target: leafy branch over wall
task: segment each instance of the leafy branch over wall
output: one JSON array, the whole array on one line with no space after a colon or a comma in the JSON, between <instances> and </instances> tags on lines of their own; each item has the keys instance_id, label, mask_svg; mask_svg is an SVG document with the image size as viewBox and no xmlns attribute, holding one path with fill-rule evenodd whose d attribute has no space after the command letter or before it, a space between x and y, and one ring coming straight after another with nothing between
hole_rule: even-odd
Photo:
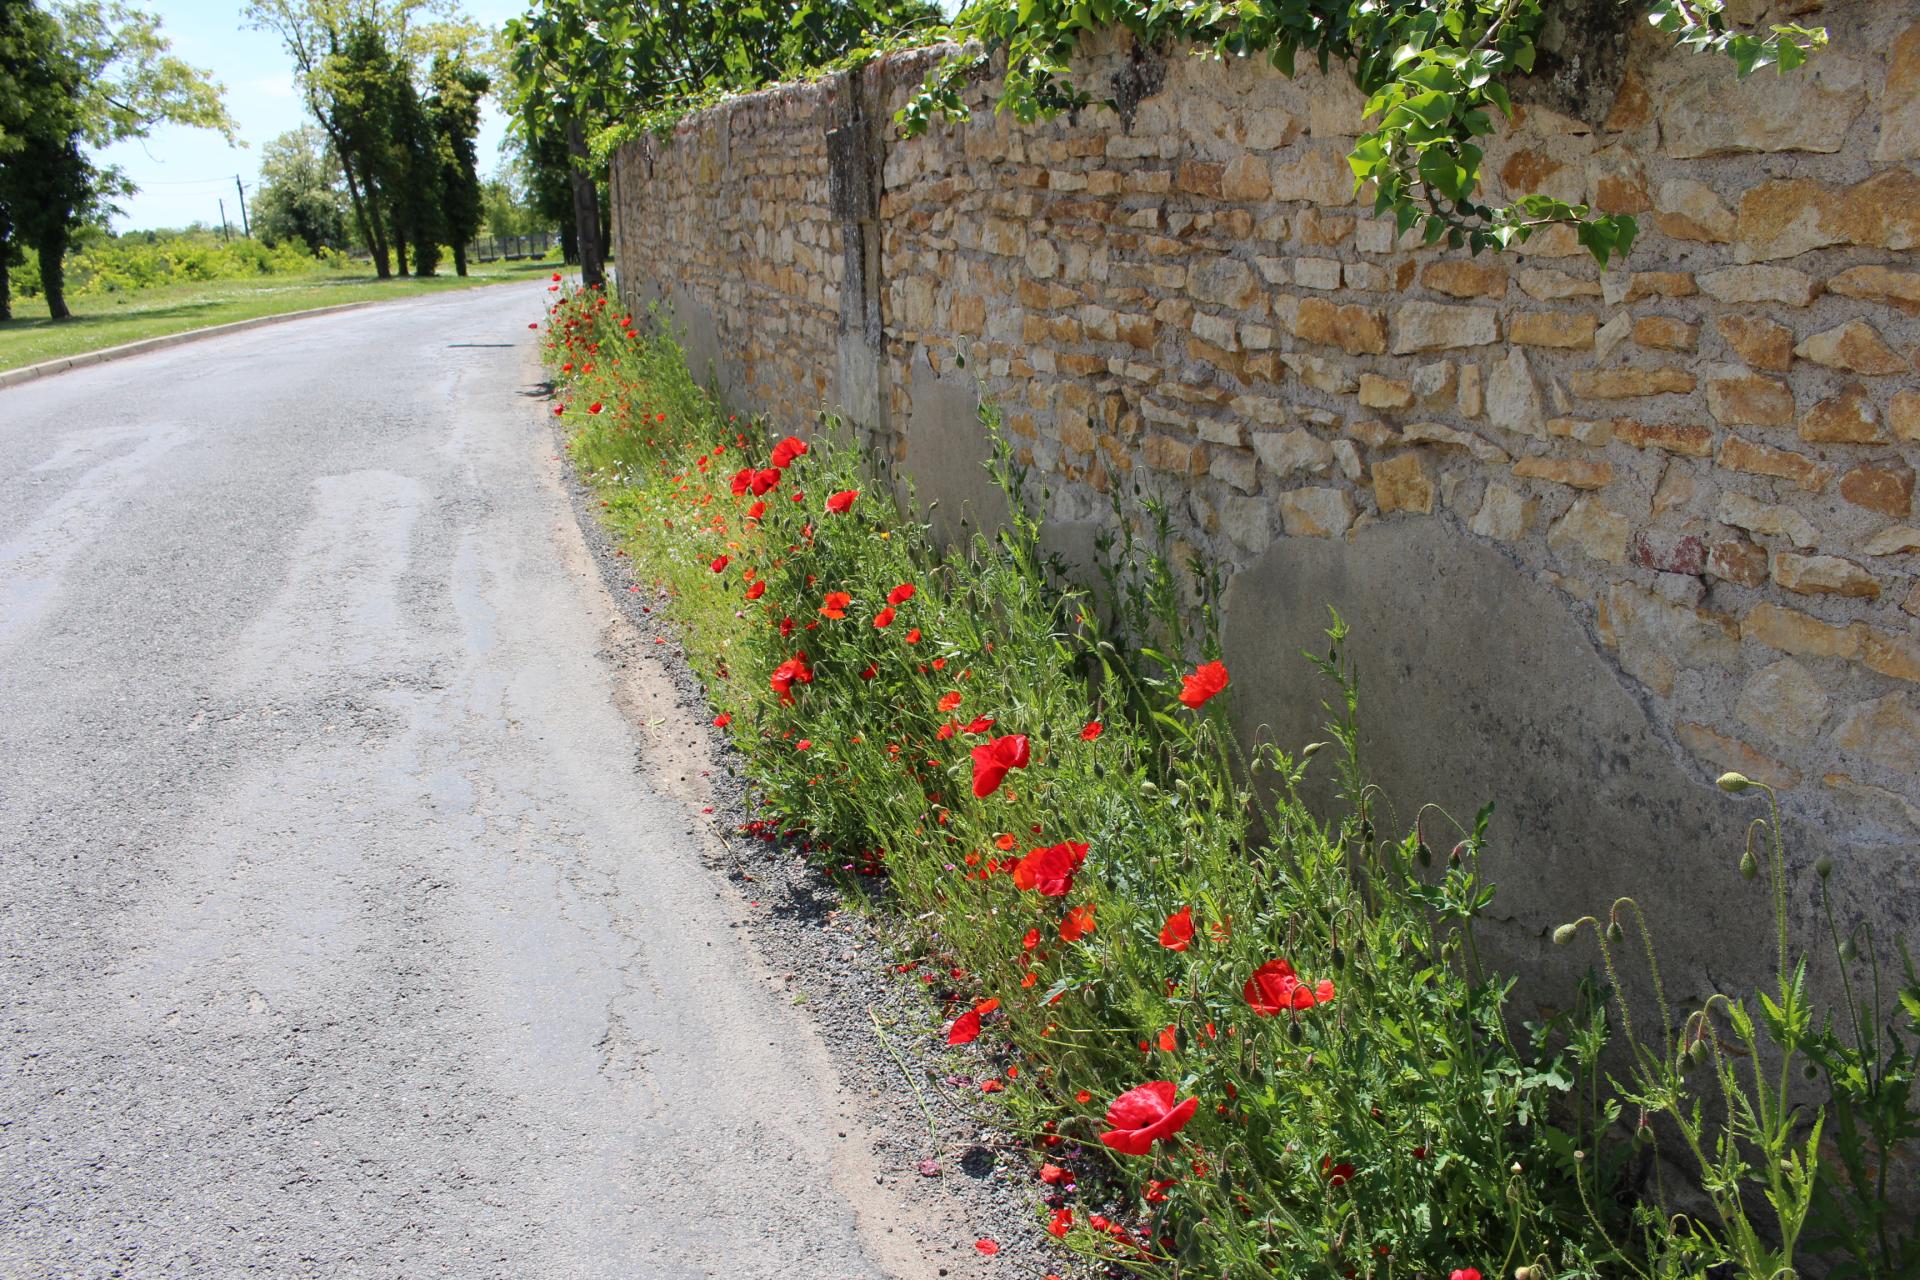
<instances>
[{"instance_id":1,"label":"leafy branch over wall","mask_svg":"<svg viewBox=\"0 0 1920 1280\"><path fill-rule=\"evenodd\" d=\"M1261 56L1290 77L1303 54L1323 71L1340 62L1366 97L1366 127L1348 157L1357 188L1372 182L1376 215L1391 216L1401 233L1417 230L1423 242L1480 251L1517 246L1542 226L1569 224L1601 265L1629 251L1637 233L1636 220L1534 193L1499 207L1480 202L1482 139L1495 128L1494 113L1514 114L1507 81L1533 71L1546 0L979 0L956 18L952 35L970 47L938 66L900 115L908 135L924 132L936 119L965 116L964 91L1004 54L1006 70L998 107L1027 122L1091 106L1096 99L1072 80L1069 62L1082 36L1118 25L1149 48L1185 45L1216 57ZM1620 0L1644 8L1647 22L1685 48L1729 57L1739 78L1769 66L1783 72L1799 66L1828 39L1825 30L1780 23L1761 31L1743 30L1725 16L1725 0Z\"/></svg>"}]
</instances>

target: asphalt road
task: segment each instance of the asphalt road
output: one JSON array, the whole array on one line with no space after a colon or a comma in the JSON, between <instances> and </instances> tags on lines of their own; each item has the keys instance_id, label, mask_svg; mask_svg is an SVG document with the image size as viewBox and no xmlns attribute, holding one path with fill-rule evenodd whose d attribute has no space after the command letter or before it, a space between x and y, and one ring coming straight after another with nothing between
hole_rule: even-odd
<instances>
[{"instance_id":1,"label":"asphalt road","mask_svg":"<svg viewBox=\"0 0 1920 1280\"><path fill-rule=\"evenodd\" d=\"M699 856L712 839L690 802L655 784L604 657L615 618L561 489L528 327L548 295L531 286L480 290L258 329L0 390L0 1276L871 1277L933 1274L902 1240L821 1044L742 937L737 900Z\"/></svg>"}]
</instances>

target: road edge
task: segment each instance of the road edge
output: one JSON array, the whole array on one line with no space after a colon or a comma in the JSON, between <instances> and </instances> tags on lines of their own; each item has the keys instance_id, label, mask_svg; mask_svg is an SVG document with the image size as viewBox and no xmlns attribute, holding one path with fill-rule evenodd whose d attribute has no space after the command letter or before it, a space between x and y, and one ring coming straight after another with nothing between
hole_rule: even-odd
<instances>
[{"instance_id":1,"label":"road edge","mask_svg":"<svg viewBox=\"0 0 1920 1280\"><path fill-rule=\"evenodd\" d=\"M256 317L162 335L54 359L0 372L0 390L69 371L203 339L235 333L282 322L338 313L439 295L416 295L408 298L371 299ZM466 291L528 283L522 279L471 286Z\"/></svg>"}]
</instances>

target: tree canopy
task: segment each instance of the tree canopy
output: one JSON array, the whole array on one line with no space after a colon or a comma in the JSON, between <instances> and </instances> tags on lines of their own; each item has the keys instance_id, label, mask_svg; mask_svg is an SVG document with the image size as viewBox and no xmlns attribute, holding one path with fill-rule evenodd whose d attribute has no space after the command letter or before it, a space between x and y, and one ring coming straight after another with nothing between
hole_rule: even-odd
<instances>
[{"instance_id":1,"label":"tree canopy","mask_svg":"<svg viewBox=\"0 0 1920 1280\"><path fill-rule=\"evenodd\" d=\"M143 136L161 122L213 129L234 140L235 127L224 107L221 86L206 73L172 54L158 16L112 0L0 0L0 318L11 313L7 271L17 262L24 241L38 249L42 284L53 317L67 316L62 265L73 233L84 221L110 209L112 198L131 189L117 170L94 164L88 150Z\"/></svg>"}]
</instances>

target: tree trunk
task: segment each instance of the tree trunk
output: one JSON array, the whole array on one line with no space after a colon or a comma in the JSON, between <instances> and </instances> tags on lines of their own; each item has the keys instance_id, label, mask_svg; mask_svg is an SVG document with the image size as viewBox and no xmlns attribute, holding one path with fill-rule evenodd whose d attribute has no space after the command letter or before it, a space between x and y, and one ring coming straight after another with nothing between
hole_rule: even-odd
<instances>
[{"instance_id":1,"label":"tree trunk","mask_svg":"<svg viewBox=\"0 0 1920 1280\"><path fill-rule=\"evenodd\" d=\"M327 130L335 145L335 149L350 195L350 199L362 238L366 244L375 267L377 278L383 280L390 278L391 273L386 243L377 216L369 216L366 199L345 150L341 147L337 133L329 123Z\"/></svg>"},{"instance_id":2,"label":"tree trunk","mask_svg":"<svg viewBox=\"0 0 1920 1280\"><path fill-rule=\"evenodd\" d=\"M0 235L0 321L12 320L10 273L8 262L10 247L8 239Z\"/></svg>"},{"instance_id":3,"label":"tree trunk","mask_svg":"<svg viewBox=\"0 0 1920 1280\"><path fill-rule=\"evenodd\" d=\"M404 228L396 217L392 228L391 239L393 247L397 274L404 278L409 274L408 245Z\"/></svg>"},{"instance_id":4,"label":"tree trunk","mask_svg":"<svg viewBox=\"0 0 1920 1280\"><path fill-rule=\"evenodd\" d=\"M579 260L577 237L575 229L571 224L565 224L560 229L560 235L563 258L563 262L570 265L577 264Z\"/></svg>"},{"instance_id":5,"label":"tree trunk","mask_svg":"<svg viewBox=\"0 0 1920 1280\"><path fill-rule=\"evenodd\" d=\"M604 257L601 240L597 189L589 168L589 153L578 117L568 119L567 137L576 231L583 284L588 287L604 287Z\"/></svg>"},{"instance_id":6,"label":"tree trunk","mask_svg":"<svg viewBox=\"0 0 1920 1280\"><path fill-rule=\"evenodd\" d=\"M467 246L463 243L457 243L452 246L457 276L463 278L468 275Z\"/></svg>"},{"instance_id":7,"label":"tree trunk","mask_svg":"<svg viewBox=\"0 0 1920 1280\"><path fill-rule=\"evenodd\" d=\"M63 221L56 218L41 234L38 245L41 280L51 318L57 321L69 318L71 314L66 304L64 294L64 257L69 245L70 231Z\"/></svg>"}]
</instances>

